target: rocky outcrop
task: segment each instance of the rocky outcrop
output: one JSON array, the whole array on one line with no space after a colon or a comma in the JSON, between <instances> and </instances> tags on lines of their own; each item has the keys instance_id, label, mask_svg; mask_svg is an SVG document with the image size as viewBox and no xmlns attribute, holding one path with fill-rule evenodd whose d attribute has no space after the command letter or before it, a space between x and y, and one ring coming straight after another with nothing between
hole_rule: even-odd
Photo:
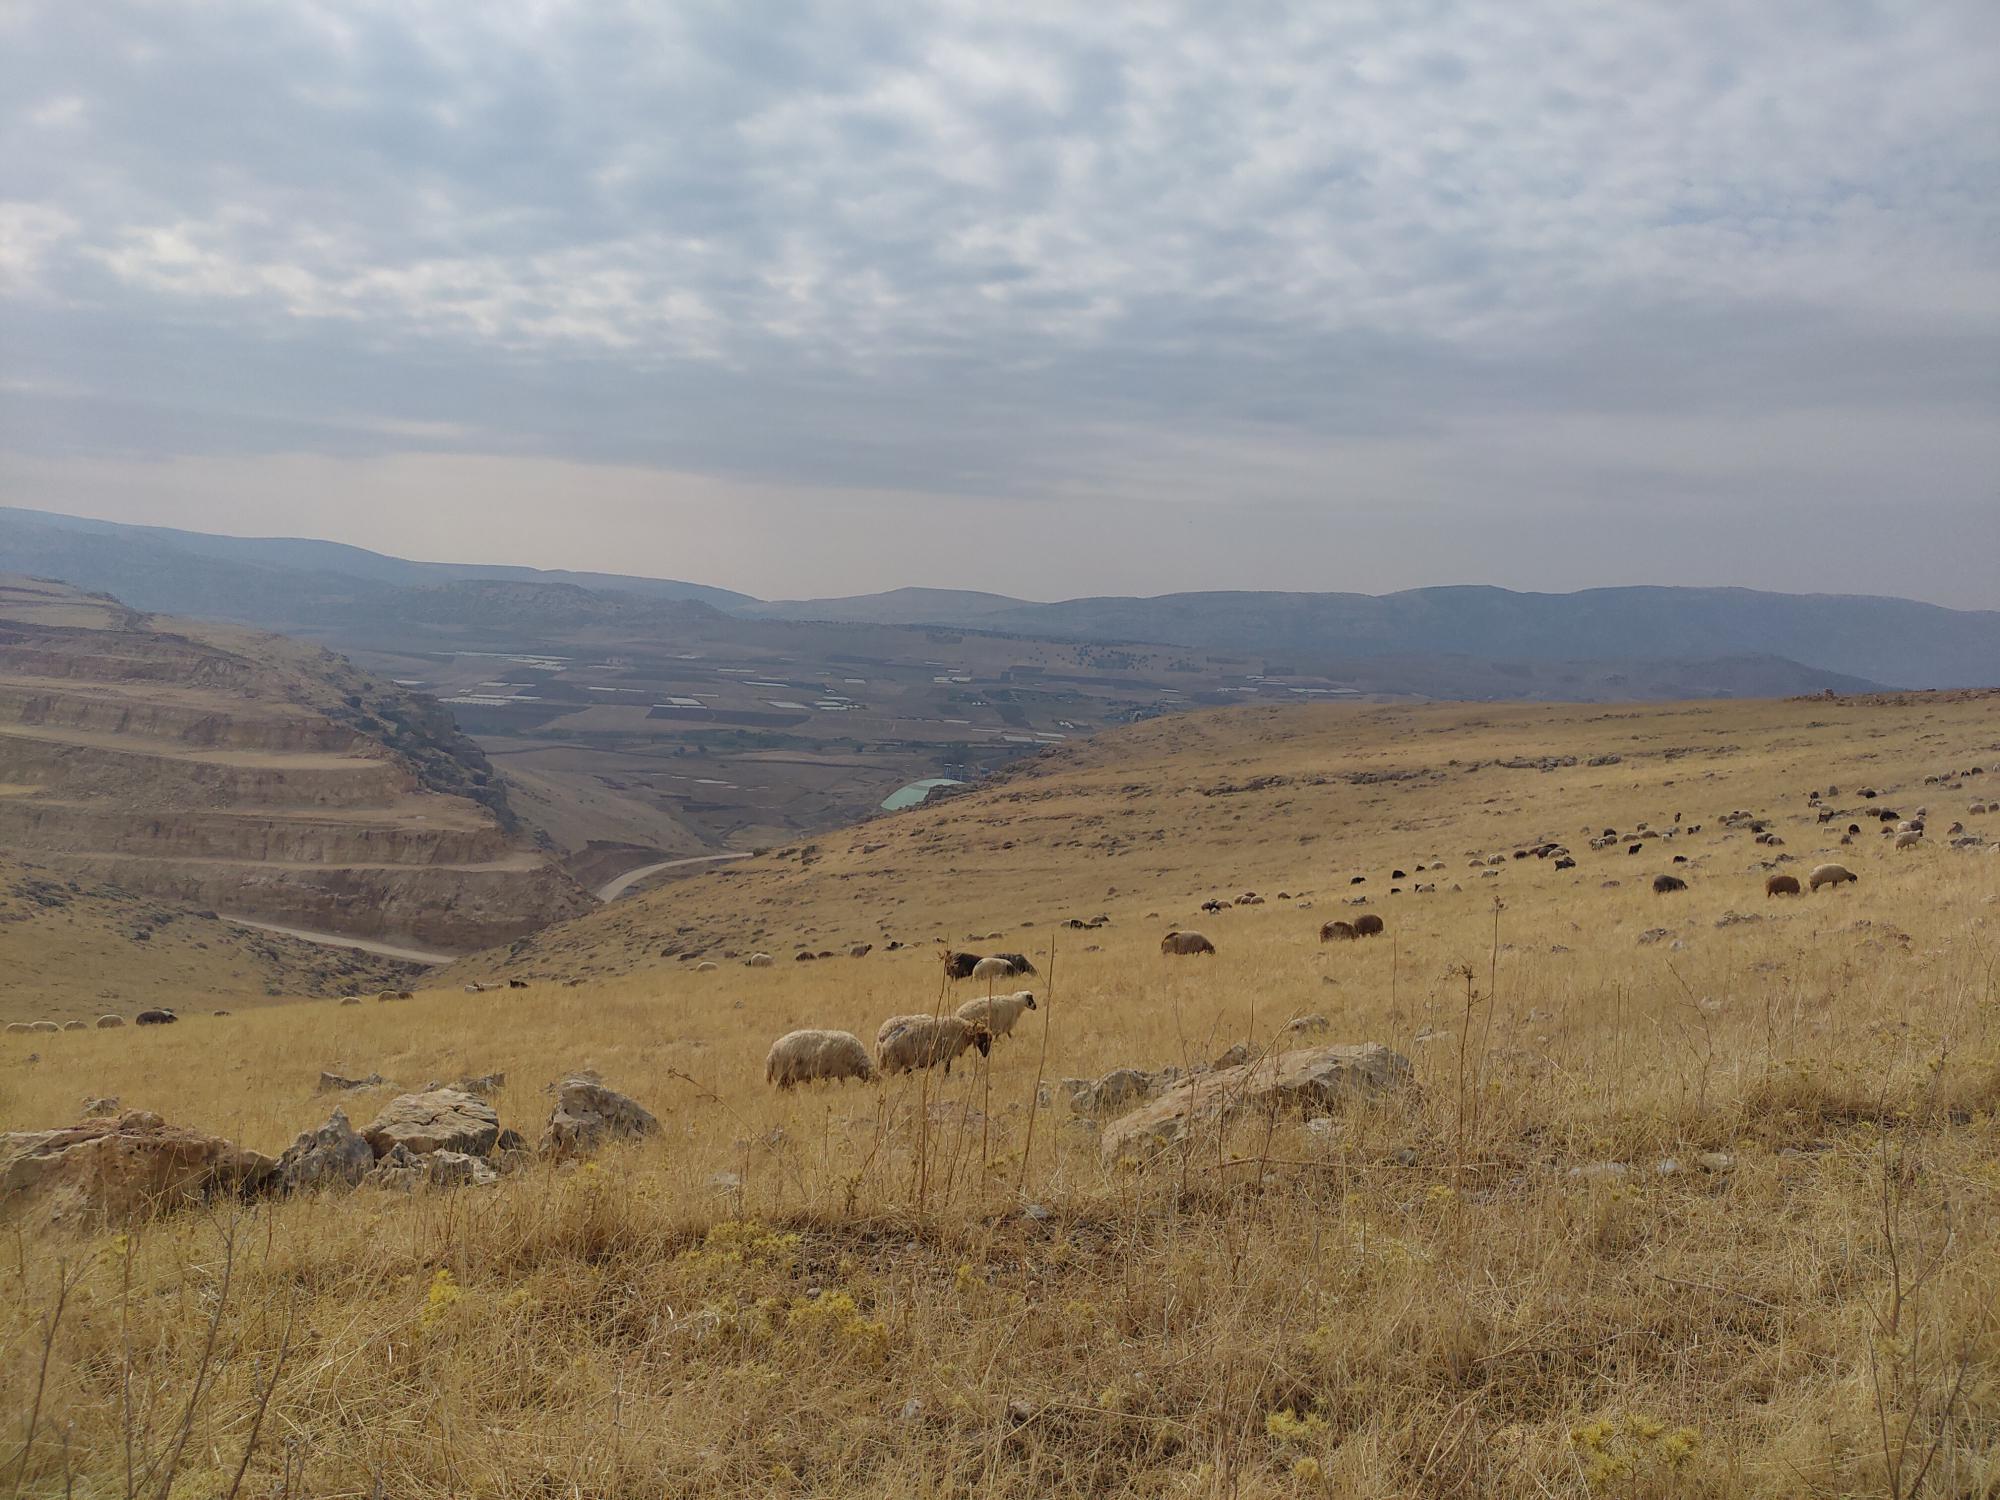
<instances>
[{"instance_id":1,"label":"rocky outcrop","mask_svg":"<svg viewBox=\"0 0 2000 1500\"><path fill-rule=\"evenodd\" d=\"M456 1089L445 1088L396 1097L360 1132L379 1160L397 1147L418 1155L441 1151L461 1152L482 1157L492 1150L501 1131L496 1113L484 1100Z\"/></svg>"},{"instance_id":2,"label":"rocky outcrop","mask_svg":"<svg viewBox=\"0 0 2000 1500\"><path fill-rule=\"evenodd\" d=\"M377 1161L361 1180L367 1186L395 1191L412 1192L422 1188L438 1188L491 1185L498 1182L498 1174L492 1166L477 1156L452 1150L439 1150L420 1154L398 1144Z\"/></svg>"},{"instance_id":3,"label":"rocky outcrop","mask_svg":"<svg viewBox=\"0 0 2000 1500\"><path fill-rule=\"evenodd\" d=\"M1101 1146L1106 1158L1113 1160L1130 1151L1153 1149L1179 1141L1194 1123L1221 1126L1240 1114L1275 1110L1290 1113L1329 1110L1351 1100L1392 1094L1411 1086L1412 1072L1408 1059L1378 1043L1305 1048L1274 1054L1244 1065L1205 1072L1189 1077L1147 1104L1104 1127Z\"/></svg>"},{"instance_id":4,"label":"rocky outcrop","mask_svg":"<svg viewBox=\"0 0 2000 1500\"><path fill-rule=\"evenodd\" d=\"M0 846L70 877L279 924L456 950L493 946L597 904L542 851L522 839L499 776L444 708L310 646L233 627L150 617L54 584L25 581L0 588L0 782L26 790L0 800Z\"/></svg>"},{"instance_id":5,"label":"rocky outcrop","mask_svg":"<svg viewBox=\"0 0 2000 1500\"><path fill-rule=\"evenodd\" d=\"M53 1222L86 1225L129 1222L218 1195L252 1195L271 1183L278 1167L270 1158L192 1129L168 1125L157 1114L132 1109L112 1117L90 1119L63 1129L0 1135L0 1218L38 1217Z\"/></svg>"},{"instance_id":6,"label":"rocky outcrop","mask_svg":"<svg viewBox=\"0 0 2000 1500\"><path fill-rule=\"evenodd\" d=\"M549 1087L557 1097L539 1146L543 1152L560 1158L589 1155L608 1141L643 1137L659 1131L659 1121L635 1101L605 1086L597 1074L587 1071L564 1078Z\"/></svg>"},{"instance_id":7,"label":"rocky outcrop","mask_svg":"<svg viewBox=\"0 0 2000 1500\"><path fill-rule=\"evenodd\" d=\"M352 1186L360 1182L375 1164L375 1153L365 1138L352 1128L343 1110L338 1109L315 1131L302 1132L278 1163L278 1180L287 1192L334 1186Z\"/></svg>"}]
</instances>

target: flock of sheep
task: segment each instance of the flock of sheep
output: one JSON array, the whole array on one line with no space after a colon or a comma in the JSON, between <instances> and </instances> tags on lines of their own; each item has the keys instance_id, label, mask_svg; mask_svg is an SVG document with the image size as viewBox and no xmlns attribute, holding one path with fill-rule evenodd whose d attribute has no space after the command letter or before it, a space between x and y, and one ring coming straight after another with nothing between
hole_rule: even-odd
<instances>
[{"instance_id":1,"label":"flock of sheep","mask_svg":"<svg viewBox=\"0 0 2000 1500\"><path fill-rule=\"evenodd\" d=\"M797 1030L778 1038L766 1056L766 1080L782 1089L807 1082L858 1080L941 1066L947 1075L953 1062L971 1047L988 1057L994 1039L1010 1035L1023 1012L1038 1008L1033 992L1024 990L1006 994L990 994L967 1001L950 1015L909 1014L890 1017L878 1028L874 1059L860 1039L848 1031L813 1028ZM980 955L951 950L942 955L947 978L992 981L1035 973L1032 961L1022 954Z\"/></svg>"},{"instance_id":2,"label":"flock of sheep","mask_svg":"<svg viewBox=\"0 0 2000 1500\"><path fill-rule=\"evenodd\" d=\"M766 1081L782 1089L809 1082L859 1080L942 1066L948 1075L952 1062L972 1048L989 1057L993 1040L1010 1035L1023 1012L1037 1008L1034 993L1025 990L1007 994L991 994L966 1002L951 1014L909 1014L890 1017L878 1028L874 1056L852 1032L817 1028L792 1031L775 1041L766 1058ZM949 949L942 954L947 979L990 982L1036 972L1030 960L1018 953L983 955ZM1814 865L1803 881L1789 873L1771 873L1764 886L1766 897L1793 896L1859 880L1846 865L1830 862ZM1325 921L1318 929L1320 943L1357 941L1385 933L1383 918L1365 911L1350 918ZM1184 956L1214 955L1215 942L1199 932L1173 928L1161 938L1161 954ZM1515 856L1555 856L1558 869L1575 868L1575 861L1560 844L1518 850ZM1761 844L1783 842L1746 814L1733 814L1723 820L1727 827L1749 821ZM1651 881L1656 895L1687 890L1687 880L1664 872ZM1676 827L1655 834L1644 825L1629 852L1640 852L1644 839L1699 831L1699 824L1683 829L1676 814ZM1263 904L1248 892L1234 902L1210 900L1203 910L1224 911L1231 905ZM1606 830L1592 848L1624 842L1615 830ZM1071 927L1094 927L1099 923L1070 922ZM1481 858L1475 864L1499 864L1502 860ZM1406 877L1399 868L1392 878Z\"/></svg>"}]
</instances>

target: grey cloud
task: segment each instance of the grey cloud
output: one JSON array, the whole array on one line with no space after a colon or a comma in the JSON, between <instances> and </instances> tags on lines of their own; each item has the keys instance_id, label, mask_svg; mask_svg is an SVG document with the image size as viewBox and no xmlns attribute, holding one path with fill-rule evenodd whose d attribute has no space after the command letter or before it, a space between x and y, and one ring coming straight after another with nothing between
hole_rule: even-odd
<instances>
[{"instance_id":1,"label":"grey cloud","mask_svg":"<svg viewBox=\"0 0 2000 1500\"><path fill-rule=\"evenodd\" d=\"M416 451L569 464L578 506L626 514L628 480L593 497L592 469L697 475L896 511L887 494L980 525L1060 501L1085 535L1125 536L1142 560L1074 559L1075 588L1140 587L1171 565L1144 541L1163 506L1214 510L1213 582L1300 585L1283 528L1301 525L1351 571L1326 586L1367 586L1361 538L1404 580L1585 584L1618 558L1634 511L1679 510L1686 525L1648 530L1655 581L1706 581L1719 543L1758 582L1753 548L1837 514L1856 532L1808 549L1827 586L1865 587L1880 574L1861 519L1890 498L1949 554L1899 587L1956 602L2000 603L1953 533L1991 531L2000 369L1999 11L1982 1L1674 5L760 6L45 4L0 18L0 315L7 328L0 444L18 456L4 499L55 504L67 464L114 458L143 515L146 462L314 454L359 463ZM1510 514L1467 556L1434 534L1441 516L1477 528ZM180 484L155 489L163 521L203 524ZM860 552L843 587L906 583ZM74 470L74 491L111 504L102 469ZM356 524L332 502L283 529Z\"/></svg>"}]
</instances>

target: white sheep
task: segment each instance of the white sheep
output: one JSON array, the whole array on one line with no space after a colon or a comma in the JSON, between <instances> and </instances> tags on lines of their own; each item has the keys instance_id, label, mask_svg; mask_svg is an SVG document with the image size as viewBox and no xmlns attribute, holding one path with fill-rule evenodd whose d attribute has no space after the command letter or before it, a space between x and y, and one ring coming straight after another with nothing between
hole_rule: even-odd
<instances>
[{"instance_id":1,"label":"white sheep","mask_svg":"<svg viewBox=\"0 0 2000 1500\"><path fill-rule=\"evenodd\" d=\"M757 968L773 967L774 959L769 953L757 952L751 955L744 961L746 966Z\"/></svg>"},{"instance_id":2,"label":"white sheep","mask_svg":"<svg viewBox=\"0 0 2000 1500\"><path fill-rule=\"evenodd\" d=\"M916 1014L888 1018L877 1031L877 1055L881 1070L886 1076L941 1064L948 1075L952 1061L972 1045L984 1056L990 1055L991 1033L983 1026L955 1015L939 1016Z\"/></svg>"},{"instance_id":3,"label":"white sheep","mask_svg":"<svg viewBox=\"0 0 2000 1500\"><path fill-rule=\"evenodd\" d=\"M1016 971L1013 964L1009 959L997 956L980 957L972 968L969 977L976 981L1012 978Z\"/></svg>"},{"instance_id":4,"label":"white sheep","mask_svg":"<svg viewBox=\"0 0 2000 1500\"><path fill-rule=\"evenodd\" d=\"M956 1014L963 1021L984 1026L993 1039L1010 1035L1022 1012L1039 1008L1032 992L1020 991L1013 993L973 999L958 1007Z\"/></svg>"},{"instance_id":5,"label":"white sheep","mask_svg":"<svg viewBox=\"0 0 2000 1500\"><path fill-rule=\"evenodd\" d=\"M1923 842L1924 835L1921 830L1912 829L1898 833L1894 840L1894 848L1898 850L1917 847Z\"/></svg>"},{"instance_id":6,"label":"white sheep","mask_svg":"<svg viewBox=\"0 0 2000 1500\"><path fill-rule=\"evenodd\" d=\"M791 1032L775 1041L766 1056L766 1080L785 1090L799 1083L854 1079L867 1083L873 1076L873 1067L863 1042L850 1032L823 1029L804 1029Z\"/></svg>"}]
</instances>

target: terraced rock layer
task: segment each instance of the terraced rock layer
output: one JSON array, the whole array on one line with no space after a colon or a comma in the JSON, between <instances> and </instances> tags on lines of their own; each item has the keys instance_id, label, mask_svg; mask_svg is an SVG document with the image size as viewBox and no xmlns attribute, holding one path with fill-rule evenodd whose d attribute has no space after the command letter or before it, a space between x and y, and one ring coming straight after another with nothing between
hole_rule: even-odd
<instances>
[{"instance_id":1,"label":"terraced rock layer","mask_svg":"<svg viewBox=\"0 0 2000 1500\"><path fill-rule=\"evenodd\" d=\"M518 836L498 778L441 710L312 647L250 631L140 615L110 600L40 581L0 578L0 847L61 871L202 907L356 937L402 939L445 949L495 944L591 906L588 895Z\"/></svg>"}]
</instances>

